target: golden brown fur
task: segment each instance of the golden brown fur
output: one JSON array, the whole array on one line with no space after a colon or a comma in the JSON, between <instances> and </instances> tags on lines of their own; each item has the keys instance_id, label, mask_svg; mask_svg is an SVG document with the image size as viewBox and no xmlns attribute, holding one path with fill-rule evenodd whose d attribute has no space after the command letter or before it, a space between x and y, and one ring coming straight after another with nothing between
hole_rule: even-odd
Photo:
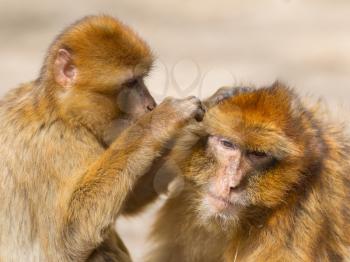
<instances>
[{"instance_id":1,"label":"golden brown fur","mask_svg":"<svg viewBox=\"0 0 350 262\"><path fill-rule=\"evenodd\" d=\"M194 97L182 100L167 99L154 110L154 102L143 82L142 77L147 74L152 62L152 56L146 44L127 27L111 17L105 16L92 16L79 21L64 31L51 45L39 78L33 82L26 83L9 92L0 102L0 261L130 261L128 251L114 229L114 221L121 213L135 213L157 196L154 192L149 192L150 183L135 185L139 177L150 171L153 163L168 149L166 145L177 136L178 130L199 113L200 101ZM106 133L117 120L125 120L126 128L118 136L111 144L105 139ZM128 197L134 187L133 197Z\"/></svg>"},{"instance_id":2,"label":"golden brown fur","mask_svg":"<svg viewBox=\"0 0 350 262\"><path fill-rule=\"evenodd\" d=\"M270 87L238 93L210 108L204 119L204 128L209 136L218 135L230 139L246 152L256 151L266 153L274 159L271 166L249 174L243 185L242 204L236 204L232 209L241 208L232 215L211 212L208 204L204 201L210 181L217 173L216 163L208 152L207 137L198 142L190 157L185 161L179 162L185 184L183 191L178 195L170 198L160 212L152 236L156 246L148 261L231 261L257 262L276 261L290 262L299 261L311 262L316 261L350 261L350 145L349 138L341 125L332 123L315 107L306 106L292 90L278 83Z\"/></svg>"}]
</instances>

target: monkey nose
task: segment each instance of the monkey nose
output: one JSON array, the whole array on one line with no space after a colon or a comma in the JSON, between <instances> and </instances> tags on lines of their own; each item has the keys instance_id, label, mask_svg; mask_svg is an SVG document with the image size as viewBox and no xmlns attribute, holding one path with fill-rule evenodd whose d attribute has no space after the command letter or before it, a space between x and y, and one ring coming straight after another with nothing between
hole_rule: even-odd
<instances>
[{"instance_id":1,"label":"monkey nose","mask_svg":"<svg viewBox=\"0 0 350 262\"><path fill-rule=\"evenodd\" d=\"M242 184L243 177L241 172L237 172L235 175L230 177L229 186L231 192L236 191L240 189L241 189L243 182Z\"/></svg>"}]
</instances>

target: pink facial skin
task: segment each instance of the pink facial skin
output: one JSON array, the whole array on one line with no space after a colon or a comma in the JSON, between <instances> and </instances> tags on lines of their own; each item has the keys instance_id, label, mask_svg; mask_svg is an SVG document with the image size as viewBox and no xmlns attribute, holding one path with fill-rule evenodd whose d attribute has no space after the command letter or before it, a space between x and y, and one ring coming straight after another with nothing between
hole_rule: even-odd
<instances>
[{"instance_id":1,"label":"pink facial skin","mask_svg":"<svg viewBox=\"0 0 350 262\"><path fill-rule=\"evenodd\" d=\"M206 200L210 207L214 212L225 213L230 212L228 213L236 212L244 203L244 192L240 187L244 174L242 166L243 160L243 155L242 150L225 138L216 136L210 136L208 139L208 153L215 156L218 166L217 174L211 178L206 199Z\"/></svg>"}]
</instances>

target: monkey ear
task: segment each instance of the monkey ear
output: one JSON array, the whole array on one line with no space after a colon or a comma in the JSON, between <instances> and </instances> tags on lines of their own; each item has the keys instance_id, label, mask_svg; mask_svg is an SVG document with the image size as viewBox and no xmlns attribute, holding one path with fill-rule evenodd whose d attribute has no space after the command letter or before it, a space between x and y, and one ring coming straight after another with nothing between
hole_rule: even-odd
<instances>
[{"instance_id":1,"label":"monkey ear","mask_svg":"<svg viewBox=\"0 0 350 262\"><path fill-rule=\"evenodd\" d=\"M55 60L54 63L54 75L56 82L62 86L67 88L72 86L76 77L77 74L77 70L73 63L72 57L70 53L67 49L59 49Z\"/></svg>"}]
</instances>

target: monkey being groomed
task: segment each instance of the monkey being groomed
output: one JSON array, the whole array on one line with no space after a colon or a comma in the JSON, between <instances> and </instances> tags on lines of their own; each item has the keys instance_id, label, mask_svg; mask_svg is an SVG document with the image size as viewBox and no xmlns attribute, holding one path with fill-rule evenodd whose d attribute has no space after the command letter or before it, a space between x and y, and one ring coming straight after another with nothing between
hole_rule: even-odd
<instances>
[{"instance_id":1,"label":"monkey being groomed","mask_svg":"<svg viewBox=\"0 0 350 262\"><path fill-rule=\"evenodd\" d=\"M180 130L196 119L200 121L204 113L199 100L193 96L182 100L168 98L157 107L143 81L152 66L153 57L147 45L128 27L108 16L93 16L84 18L63 31L51 45L38 79L21 85L7 94L0 102L0 261L130 261L128 251L114 229L115 219L122 214L134 214L158 196L153 189L152 168L154 162L169 151L169 144L179 136ZM115 125L123 125L116 138L107 130L116 129Z\"/></svg>"},{"instance_id":2,"label":"monkey being groomed","mask_svg":"<svg viewBox=\"0 0 350 262\"><path fill-rule=\"evenodd\" d=\"M350 140L341 124L334 123L319 111L318 107L304 103L292 90L276 82L273 86L259 89L243 88L222 89L205 103L209 108L201 124L204 134L193 148L189 157L178 162L180 169L179 179L183 179L182 188L176 191L176 195L171 196L160 212L152 234L156 246L149 258L149 262L195 262L199 261L214 262L220 261L235 262L281 262L350 261ZM187 149L178 146L179 156Z\"/></svg>"}]
</instances>

